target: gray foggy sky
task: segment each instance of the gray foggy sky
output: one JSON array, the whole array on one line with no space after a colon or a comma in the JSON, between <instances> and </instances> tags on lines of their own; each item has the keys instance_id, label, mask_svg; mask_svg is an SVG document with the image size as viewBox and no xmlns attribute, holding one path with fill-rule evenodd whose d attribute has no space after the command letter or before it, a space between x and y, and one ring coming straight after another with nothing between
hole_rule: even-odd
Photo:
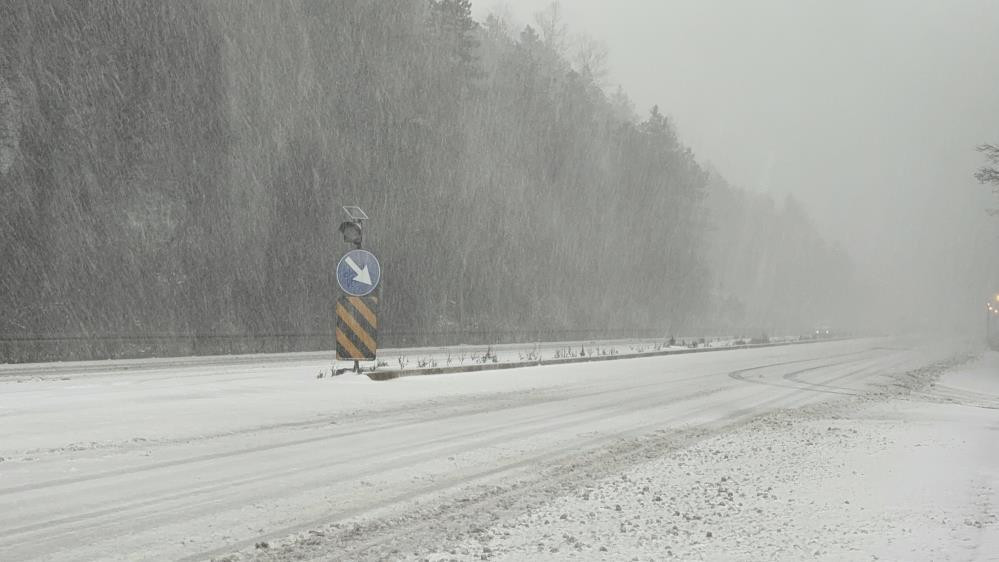
<instances>
[{"instance_id":1,"label":"gray foggy sky","mask_svg":"<svg viewBox=\"0 0 999 562\"><path fill-rule=\"evenodd\" d=\"M886 282L893 277L919 275L922 268L935 267L957 245L976 245L991 237L984 250L999 259L994 226L980 210L992 202L987 189L973 181L972 172L984 162L973 147L983 142L999 142L999 2L992 0L923 1L907 0L756 0L752 1L652 0L567 0L559 3L570 32L585 33L608 44L609 86L623 85L642 115L655 103L676 121L682 139L693 148L702 162L710 162L734 185L774 194L779 201L788 192L799 198L826 237L843 243L861 266ZM546 0L480 0L474 10L480 21L492 10L508 14L516 30L533 21L533 15L551 3Z\"/></svg>"}]
</instances>

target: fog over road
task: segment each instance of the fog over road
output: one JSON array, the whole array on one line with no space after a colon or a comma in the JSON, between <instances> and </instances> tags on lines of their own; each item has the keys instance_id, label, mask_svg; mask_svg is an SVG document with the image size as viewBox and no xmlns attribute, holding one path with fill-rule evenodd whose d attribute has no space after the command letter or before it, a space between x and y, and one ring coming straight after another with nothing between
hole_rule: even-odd
<instances>
[{"instance_id":1,"label":"fog over road","mask_svg":"<svg viewBox=\"0 0 999 562\"><path fill-rule=\"evenodd\" d=\"M917 402L976 401L979 408L999 408L999 395L974 397L968 390L933 395L932 378L964 356L961 346L888 339L869 339L723 352L400 379L380 384L355 375L315 379L328 360L318 356L272 357L268 362L153 361L126 371L74 373L69 363L50 378L9 365L0 375L0 560L205 559L216 557L284 559L516 558L538 553L519 543L487 547L488 540L509 541L541 524L514 523L588 490L600 490L652 462L675 468L701 444L736 434L764 418L817 408L845 419L859 408L901 399ZM589 557L632 554L628 545L561 539ZM702 548L671 523L673 549ZM609 515L617 517L624 502L611 491L605 499ZM978 528L994 529L995 521L983 517ZM763 467L754 478L780 477ZM556 547L545 547L543 555L558 557ZM655 501L682 503L676 494ZM671 504L662 513L682 513Z\"/></svg>"}]
</instances>

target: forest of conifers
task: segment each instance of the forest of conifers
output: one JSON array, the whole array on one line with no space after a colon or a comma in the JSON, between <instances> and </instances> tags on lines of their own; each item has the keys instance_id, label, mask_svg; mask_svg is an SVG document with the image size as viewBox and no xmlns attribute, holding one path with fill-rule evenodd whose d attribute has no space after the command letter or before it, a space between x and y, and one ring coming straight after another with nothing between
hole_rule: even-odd
<instances>
[{"instance_id":1,"label":"forest of conifers","mask_svg":"<svg viewBox=\"0 0 999 562\"><path fill-rule=\"evenodd\" d=\"M45 340L33 346L0 344L0 362L62 358L332 348L332 304L338 293L333 269L347 246L337 234L342 205L359 205L368 213L364 245L379 257L383 270L380 321L384 345L582 336L793 333L834 320L853 284L848 258L822 240L798 205L731 187L684 146L664 107L635 110L623 92L608 93L589 66L574 61L554 27L511 28L497 17L475 23L467 0L222 1L100 0L89 2L7 0L0 10L0 339ZM127 340L158 337L157 348Z\"/></svg>"}]
</instances>

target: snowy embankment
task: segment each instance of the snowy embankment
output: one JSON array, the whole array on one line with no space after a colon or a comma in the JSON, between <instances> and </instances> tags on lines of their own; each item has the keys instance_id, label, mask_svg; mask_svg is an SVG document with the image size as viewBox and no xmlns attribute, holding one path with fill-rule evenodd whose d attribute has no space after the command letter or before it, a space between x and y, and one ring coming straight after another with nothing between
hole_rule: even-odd
<instances>
[{"instance_id":1,"label":"snowy embankment","mask_svg":"<svg viewBox=\"0 0 999 562\"><path fill-rule=\"evenodd\" d=\"M912 376L885 399L871 396L770 413L732 432L723 433L584 487L460 542L443 545L426 560L468 559L533 560L577 558L616 560L746 560L775 559L874 560L999 560L999 353L992 352L972 365L947 373L934 383Z\"/></svg>"}]
</instances>

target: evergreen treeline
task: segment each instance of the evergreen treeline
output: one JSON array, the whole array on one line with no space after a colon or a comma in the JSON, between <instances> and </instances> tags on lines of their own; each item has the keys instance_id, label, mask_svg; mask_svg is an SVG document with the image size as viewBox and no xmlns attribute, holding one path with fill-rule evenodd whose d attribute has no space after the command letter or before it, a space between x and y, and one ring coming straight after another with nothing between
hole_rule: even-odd
<instances>
[{"instance_id":1,"label":"evergreen treeline","mask_svg":"<svg viewBox=\"0 0 999 562\"><path fill-rule=\"evenodd\" d=\"M773 335L793 334L824 325L840 332L853 324L860 287L855 284L852 262L840 247L826 244L818 235L802 207L789 195L779 207L769 197L732 188L718 174L712 174L708 186L708 203L715 231L708 256L713 280L713 308L710 312L713 327L725 333L755 333L759 331Z\"/></svg>"},{"instance_id":2,"label":"evergreen treeline","mask_svg":"<svg viewBox=\"0 0 999 562\"><path fill-rule=\"evenodd\" d=\"M780 317L765 318L796 283L831 277L846 261L825 248L799 210L763 208L733 188L714 189L708 215L708 175L658 108L637 120L623 95L606 96L589 65L570 65L556 27L510 31L494 17L480 25L471 19L469 0L211 1L109 0L82 2L6 0L0 10L0 337L79 337L75 344L0 347L0 361L111 355L329 348L335 263L346 247L335 232L343 205L361 205L373 219L365 226L365 246L378 255L384 270L380 324L388 344L465 340L495 341L564 336L588 337L721 330L796 329L815 320L829 299L779 309ZM148 344L97 343L106 336L188 338L151 349ZM808 279L793 277L798 259L807 259ZM737 300L742 316L720 317Z\"/></svg>"}]
</instances>

